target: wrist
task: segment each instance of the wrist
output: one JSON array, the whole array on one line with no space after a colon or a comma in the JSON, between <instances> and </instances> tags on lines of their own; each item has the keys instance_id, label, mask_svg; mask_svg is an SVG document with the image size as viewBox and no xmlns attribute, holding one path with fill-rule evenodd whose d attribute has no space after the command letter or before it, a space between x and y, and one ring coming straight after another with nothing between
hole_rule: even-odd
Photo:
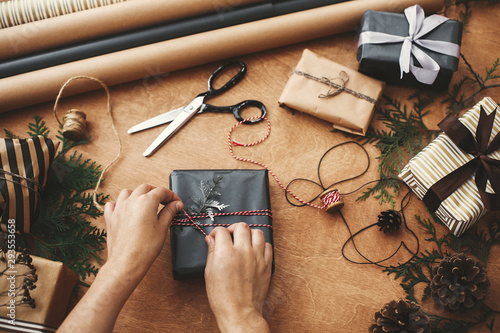
<instances>
[{"instance_id":1,"label":"wrist","mask_svg":"<svg viewBox=\"0 0 500 333\"><path fill-rule=\"evenodd\" d=\"M228 332L236 332L234 333L243 332L270 332L268 324L261 314L253 310L248 311L239 311L229 314L225 316L216 316L217 323L221 332L225 333Z\"/></svg>"},{"instance_id":2,"label":"wrist","mask_svg":"<svg viewBox=\"0 0 500 333\"><path fill-rule=\"evenodd\" d=\"M107 261L101 268L99 272L98 277L107 282L105 283L112 287L118 293L122 293L126 295L131 294L132 292L140 282L145 275L147 271L145 272L135 269L123 262Z\"/></svg>"}]
</instances>

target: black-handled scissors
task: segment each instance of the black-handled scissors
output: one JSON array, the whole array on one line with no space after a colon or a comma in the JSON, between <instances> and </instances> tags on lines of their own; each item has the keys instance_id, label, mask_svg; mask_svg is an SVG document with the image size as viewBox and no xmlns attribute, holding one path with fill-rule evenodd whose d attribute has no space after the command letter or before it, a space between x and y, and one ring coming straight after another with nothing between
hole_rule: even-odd
<instances>
[{"instance_id":1,"label":"black-handled scissors","mask_svg":"<svg viewBox=\"0 0 500 333\"><path fill-rule=\"evenodd\" d=\"M129 134L137 132L167 123L172 122L153 142L143 154L145 156L149 156L153 153L195 115L199 113L208 112L217 112L232 113L238 122L244 120L241 116L241 111L246 108L253 107L258 107L261 111L261 118L245 122L244 124L253 124L261 121L267 112L265 105L259 101L253 100L246 100L231 106L215 106L204 103L205 98L226 92L243 79L246 73L246 65L240 61L226 63L215 70L208 80L208 90L198 95L186 106L173 110L152 118L132 127L128 131ZM214 83L218 76L227 69L234 66L239 66L240 70L227 82L221 88L215 88Z\"/></svg>"}]
</instances>

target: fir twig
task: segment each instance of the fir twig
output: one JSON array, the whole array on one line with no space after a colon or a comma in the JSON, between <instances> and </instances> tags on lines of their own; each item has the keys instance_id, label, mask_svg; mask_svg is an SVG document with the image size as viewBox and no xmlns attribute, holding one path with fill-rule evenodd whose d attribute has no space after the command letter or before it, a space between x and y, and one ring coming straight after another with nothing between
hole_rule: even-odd
<instances>
[{"instance_id":1,"label":"fir twig","mask_svg":"<svg viewBox=\"0 0 500 333\"><path fill-rule=\"evenodd\" d=\"M461 57L467 67L469 74L464 76L455 84L453 86L447 97L443 101L443 103L448 103L447 110L448 113L457 114L464 109L469 108L475 104L475 98L478 94L487 89L498 88L500 87L500 83L492 84L487 85L491 80L500 79L500 74L497 73L500 68L500 60L498 57L490 68L485 68L485 75L484 77L473 69L472 65L467 60L462 53ZM470 96L466 97L461 91L465 84L476 84L479 88L474 91Z\"/></svg>"},{"instance_id":2,"label":"fir twig","mask_svg":"<svg viewBox=\"0 0 500 333\"><path fill-rule=\"evenodd\" d=\"M406 162L425 146L429 143L435 133L427 128L423 121L423 117L428 113L427 107L435 98L433 94L415 93L408 98L413 101L412 110L408 110L407 105L403 105L399 100L393 99L388 96L384 96L385 102L385 107L381 108L377 108L378 119L385 125L386 129L376 130L370 127L365 137L360 139L364 144L371 143L380 150L380 154L377 158L379 162L378 167L379 177L382 181L377 183L374 187L368 188L357 200L364 200L373 195L380 203L387 202L391 203L392 207L395 205L394 196L398 194L399 185L397 181L392 179L397 177Z\"/></svg>"},{"instance_id":3,"label":"fir twig","mask_svg":"<svg viewBox=\"0 0 500 333\"><path fill-rule=\"evenodd\" d=\"M56 137L61 141L62 146L54 160L37 207L37 217L31 227L31 234L35 237L36 255L53 260L61 261L71 269L83 280L88 276L97 274L99 268L90 262L94 259L98 264L102 263L98 252L103 251L106 238L106 232L92 225L88 218L95 219L103 215L93 204L92 195L86 191L94 189L101 172L100 165L90 159L86 159L75 151L67 157L69 150L76 146L87 142L88 140L71 142L63 137L61 131ZM48 136L49 131L41 117L35 116L34 122L29 124L28 136ZM99 192L97 199L102 205L108 197Z\"/></svg>"}]
</instances>

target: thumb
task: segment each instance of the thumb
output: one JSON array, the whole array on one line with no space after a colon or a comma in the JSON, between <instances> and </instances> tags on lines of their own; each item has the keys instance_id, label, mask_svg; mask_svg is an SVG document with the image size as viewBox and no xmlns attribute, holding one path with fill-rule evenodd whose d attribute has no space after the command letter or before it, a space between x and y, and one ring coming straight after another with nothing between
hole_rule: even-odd
<instances>
[{"instance_id":1,"label":"thumb","mask_svg":"<svg viewBox=\"0 0 500 333\"><path fill-rule=\"evenodd\" d=\"M181 201L172 201L167 204L163 207L158 215L159 222L168 225L172 220L177 213L183 208L183 205Z\"/></svg>"}]
</instances>

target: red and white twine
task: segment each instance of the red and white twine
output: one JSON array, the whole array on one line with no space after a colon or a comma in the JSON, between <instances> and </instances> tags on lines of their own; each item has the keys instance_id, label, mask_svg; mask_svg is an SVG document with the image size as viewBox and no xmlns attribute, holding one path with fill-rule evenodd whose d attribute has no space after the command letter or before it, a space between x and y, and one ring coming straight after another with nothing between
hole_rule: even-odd
<instances>
[{"instance_id":1,"label":"red and white twine","mask_svg":"<svg viewBox=\"0 0 500 333\"><path fill-rule=\"evenodd\" d=\"M303 204L312 207L319 209L324 209L335 202L342 201L342 197L340 195L338 191L333 191L328 193L321 198L324 206L320 206L304 200L299 197L284 186L276 174L266 165L260 162L250 159L240 157L236 156L233 150L233 146L238 146L247 147L254 146L262 142L267 139L270 134L271 128L271 124L268 118L258 116L248 118L235 124L229 131L228 136L228 144L230 153L233 158L239 161L245 162L249 162L260 166L266 169L273 177L281 188L298 201ZM248 121L259 119L259 118L267 121L267 131L264 137L257 141L252 143L243 144L232 139L232 134L235 129L240 125Z\"/></svg>"},{"instance_id":2,"label":"red and white twine","mask_svg":"<svg viewBox=\"0 0 500 333\"><path fill-rule=\"evenodd\" d=\"M321 199L324 204L326 208L327 207L336 203L344 201L340 194L338 190L334 190L327 193L323 196L322 195Z\"/></svg>"},{"instance_id":3,"label":"red and white twine","mask_svg":"<svg viewBox=\"0 0 500 333\"><path fill-rule=\"evenodd\" d=\"M180 218L174 217L170 225L171 226L192 226L198 229L203 235L207 236L207 234L203 231L202 227L228 227L232 224L224 224L220 223L216 224L204 223L198 223L193 220L197 219L206 218L210 216L205 213L189 215L184 209L183 211L185 218ZM267 209L261 210L255 210L234 212L216 213L210 215L214 217L229 216L268 216L272 218L272 214L271 210ZM267 227L273 229L272 225L266 224L247 224L251 227Z\"/></svg>"}]
</instances>

